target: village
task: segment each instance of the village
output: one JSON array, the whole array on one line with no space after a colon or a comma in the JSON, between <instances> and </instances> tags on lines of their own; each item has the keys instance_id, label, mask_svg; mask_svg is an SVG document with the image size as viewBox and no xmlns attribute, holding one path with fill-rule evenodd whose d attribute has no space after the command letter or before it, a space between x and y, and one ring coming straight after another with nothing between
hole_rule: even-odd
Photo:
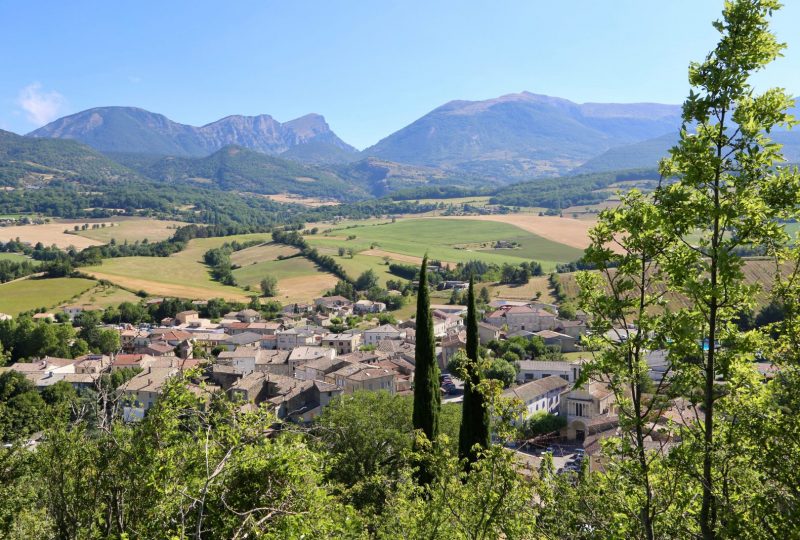
<instances>
[{"instance_id":1,"label":"village","mask_svg":"<svg viewBox=\"0 0 800 540\"><path fill-rule=\"evenodd\" d=\"M120 349L110 354L89 354L73 359L46 357L13 363L3 370L18 371L41 390L64 380L78 391L98 388L101 376L126 369L135 374L116 389L120 404L119 413L126 422L140 421L157 401L168 379L185 371L193 373L189 387L197 395L209 397L216 392L224 392L243 408L269 407L280 420L309 425L335 398L359 391L412 395L415 366L415 319L381 324L386 308L382 303L363 300L353 301L339 295L316 298L311 304L289 304L268 321L259 311L250 308L224 314L218 321L200 317L198 310L185 310L154 325L104 325L119 334ZM544 450L559 456L599 454L601 438L618 435L619 424L614 394L605 382L592 379L578 386L582 365L593 357L591 351L584 351L580 340L590 331L586 315L579 311L572 320L560 318L556 304L495 299L487 304L477 330L481 346L497 345L512 340L522 344L537 339L550 352L546 358L521 357L515 364L516 377L501 396L519 400L523 411L518 424L540 413L560 417L559 430L517 444L521 454L541 456ZM463 383L448 373L448 363L466 346L465 305L431 305L437 360L443 374L441 391L445 402L459 402L463 396ZM668 445L671 435L665 422L679 420L686 405L673 404L672 413L660 415L663 429L652 431L652 445ZM652 351L648 357L651 379L658 383L669 368L664 351ZM369 322L353 328L332 327L354 315ZM74 321L85 308L68 305L62 315ZM611 339L622 340L634 329L616 329L609 332ZM56 320L53 313L37 313L35 320ZM580 462L561 460L567 470L575 470ZM158 298L145 301L152 304L164 301ZM768 365L762 369L764 375L771 375ZM193 302L199 309L205 301Z\"/></svg>"}]
</instances>

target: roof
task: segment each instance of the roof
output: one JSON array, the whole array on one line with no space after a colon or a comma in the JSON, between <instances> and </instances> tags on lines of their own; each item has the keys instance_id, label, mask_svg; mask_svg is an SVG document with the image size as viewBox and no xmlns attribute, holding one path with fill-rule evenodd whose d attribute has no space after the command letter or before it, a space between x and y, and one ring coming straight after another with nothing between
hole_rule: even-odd
<instances>
[{"instance_id":1,"label":"roof","mask_svg":"<svg viewBox=\"0 0 800 540\"><path fill-rule=\"evenodd\" d=\"M375 362L380 359L385 357L387 353L376 350L374 351L355 351L338 357L339 359L346 360L350 362L371 363Z\"/></svg>"},{"instance_id":2,"label":"roof","mask_svg":"<svg viewBox=\"0 0 800 540\"><path fill-rule=\"evenodd\" d=\"M376 346L376 350L382 352L392 354L400 352L408 352L414 355L415 351L415 345L405 341L395 340L380 340Z\"/></svg>"},{"instance_id":3,"label":"roof","mask_svg":"<svg viewBox=\"0 0 800 540\"><path fill-rule=\"evenodd\" d=\"M390 376L394 376L394 372L384 368L369 367L369 368L360 370L346 377L352 380L361 381L385 377Z\"/></svg>"},{"instance_id":4,"label":"roof","mask_svg":"<svg viewBox=\"0 0 800 540\"><path fill-rule=\"evenodd\" d=\"M313 346L301 346L293 349L289 355L289 361L297 361L310 360L333 354L331 349Z\"/></svg>"},{"instance_id":5,"label":"roof","mask_svg":"<svg viewBox=\"0 0 800 540\"><path fill-rule=\"evenodd\" d=\"M133 366L137 365L148 355L142 354L119 354L114 358L113 365L118 366L129 365Z\"/></svg>"},{"instance_id":6,"label":"roof","mask_svg":"<svg viewBox=\"0 0 800 540\"><path fill-rule=\"evenodd\" d=\"M243 332L243 333L235 335L229 337L227 341L233 344L247 344L257 342L262 340L262 336L253 332Z\"/></svg>"},{"instance_id":7,"label":"roof","mask_svg":"<svg viewBox=\"0 0 800 540\"><path fill-rule=\"evenodd\" d=\"M520 371L570 371L579 365L577 363L562 361L549 361L527 360L522 360L518 362Z\"/></svg>"},{"instance_id":8,"label":"roof","mask_svg":"<svg viewBox=\"0 0 800 540\"><path fill-rule=\"evenodd\" d=\"M364 369L368 369L373 367L367 364L360 363L354 362L356 363L349 363L345 366L339 369L332 374L336 376L349 377L355 373Z\"/></svg>"},{"instance_id":9,"label":"roof","mask_svg":"<svg viewBox=\"0 0 800 540\"><path fill-rule=\"evenodd\" d=\"M333 358L327 357L322 357L310 361L304 364L305 369L306 368L312 369L326 373L340 369L349 363L344 357Z\"/></svg>"},{"instance_id":10,"label":"roof","mask_svg":"<svg viewBox=\"0 0 800 540\"><path fill-rule=\"evenodd\" d=\"M240 311L236 314L245 317L253 317L260 316L259 312L253 309L245 309Z\"/></svg>"},{"instance_id":11,"label":"roof","mask_svg":"<svg viewBox=\"0 0 800 540\"><path fill-rule=\"evenodd\" d=\"M579 320L567 320L559 319L557 322L559 326L563 328L576 327L587 326L586 322Z\"/></svg>"},{"instance_id":12,"label":"roof","mask_svg":"<svg viewBox=\"0 0 800 540\"><path fill-rule=\"evenodd\" d=\"M552 339L556 338L561 339L574 339L573 337L562 333L551 330L541 330L533 334L545 339Z\"/></svg>"},{"instance_id":13,"label":"roof","mask_svg":"<svg viewBox=\"0 0 800 540\"><path fill-rule=\"evenodd\" d=\"M175 356L167 356L154 359L151 365L152 369L161 368L174 368L180 370L187 370L198 366L202 361L198 359L182 359Z\"/></svg>"},{"instance_id":14,"label":"roof","mask_svg":"<svg viewBox=\"0 0 800 540\"><path fill-rule=\"evenodd\" d=\"M256 357L255 364L257 365L263 365L286 364L289 357L289 351L275 350L260 350Z\"/></svg>"},{"instance_id":15,"label":"roof","mask_svg":"<svg viewBox=\"0 0 800 540\"><path fill-rule=\"evenodd\" d=\"M342 333L336 334L330 333L332 334L326 334L322 336L322 339L326 341L332 341L345 340L349 341L357 338L358 334L348 333Z\"/></svg>"},{"instance_id":16,"label":"roof","mask_svg":"<svg viewBox=\"0 0 800 540\"><path fill-rule=\"evenodd\" d=\"M230 391L239 390L249 392L257 391L262 389L267 379L268 374L264 372L252 372L240 378L233 383L229 389Z\"/></svg>"},{"instance_id":17,"label":"roof","mask_svg":"<svg viewBox=\"0 0 800 540\"><path fill-rule=\"evenodd\" d=\"M219 353L218 358L220 360L242 358L248 358L257 356L260 349L253 347L241 346L232 351L223 351Z\"/></svg>"},{"instance_id":18,"label":"roof","mask_svg":"<svg viewBox=\"0 0 800 540\"><path fill-rule=\"evenodd\" d=\"M183 341L189 339L193 337L192 333L180 330L164 330L158 329L151 332L151 337L159 340L168 341Z\"/></svg>"},{"instance_id":19,"label":"roof","mask_svg":"<svg viewBox=\"0 0 800 540\"><path fill-rule=\"evenodd\" d=\"M514 388L510 388L503 393L503 397L507 398L516 397L525 402L539 398L555 390L565 389L571 386L569 382L558 376L548 376L548 377L523 384Z\"/></svg>"},{"instance_id":20,"label":"roof","mask_svg":"<svg viewBox=\"0 0 800 540\"><path fill-rule=\"evenodd\" d=\"M390 324L386 324L372 329L365 330L364 334L369 333L400 333L400 331L396 328Z\"/></svg>"},{"instance_id":21,"label":"roof","mask_svg":"<svg viewBox=\"0 0 800 540\"><path fill-rule=\"evenodd\" d=\"M501 328L485 322L480 321L482 322L478 322L478 326L481 327L497 332L501 332L502 330Z\"/></svg>"},{"instance_id":22,"label":"roof","mask_svg":"<svg viewBox=\"0 0 800 540\"><path fill-rule=\"evenodd\" d=\"M151 351L157 353L168 353L174 351L174 347L165 342L154 342L147 346L142 349L146 351Z\"/></svg>"},{"instance_id":23,"label":"roof","mask_svg":"<svg viewBox=\"0 0 800 540\"><path fill-rule=\"evenodd\" d=\"M166 380L178 373L178 369L171 367L151 367L135 376L121 386L120 390L131 392L140 391L158 392L166 381Z\"/></svg>"}]
</instances>

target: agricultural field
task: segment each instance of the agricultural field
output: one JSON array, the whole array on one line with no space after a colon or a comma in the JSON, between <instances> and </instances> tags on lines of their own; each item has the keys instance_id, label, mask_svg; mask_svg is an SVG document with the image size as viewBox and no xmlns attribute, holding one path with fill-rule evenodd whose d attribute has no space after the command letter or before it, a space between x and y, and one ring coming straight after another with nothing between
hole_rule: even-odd
<instances>
[{"instance_id":1,"label":"agricultural field","mask_svg":"<svg viewBox=\"0 0 800 540\"><path fill-rule=\"evenodd\" d=\"M209 238L194 239L189 242L186 249L168 257L126 257L104 260L100 265L83 268L84 272L98 279L105 279L126 289L136 291L142 290L155 296L172 296L193 299L205 299L216 297L242 301L248 299L245 291L236 287L226 286L212 280L208 268L203 262L203 254L208 250L234 240L242 242L252 240L270 240L270 234L256 234Z\"/></svg>"},{"instance_id":2,"label":"agricultural field","mask_svg":"<svg viewBox=\"0 0 800 540\"><path fill-rule=\"evenodd\" d=\"M259 288L260 281L266 276L271 276L276 278L279 282L284 279L295 277L303 277L312 276L320 272L314 264L304 257L298 256L280 260L265 260L242 267L233 271L233 275L241 286L250 286L255 289Z\"/></svg>"},{"instance_id":3,"label":"agricultural field","mask_svg":"<svg viewBox=\"0 0 800 540\"><path fill-rule=\"evenodd\" d=\"M552 293L547 276L538 276L531 278L527 284L520 285L483 284L480 286L487 286L491 297L504 299L525 301L535 299L539 294L539 300L548 303L555 303L556 300Z\"/></svg>"},{"instance_id":4,"label":"agricultural field","mask_svg":"<svg viewBox=\"0 0 800 540\"><path fill-rule=\"evenodd\" d=\"M333 200L329 200L311 197L306 197L295 194L284 193L282 194L276 194L262 195L266 198L276 202L285 203L297 204L311 208L325 206L334 206L340 204L338 201Z\"/></svg>"},{"instance_id":5,"label":"agricultural field","mask_svg":"<svg viewBox=\"0 0 800 540\"><path fill-rule=\"evenodd\" d=\"M440 198L417 199L416 202L420 204L437 204L441 203L445 205L454 205L469 204L478 207L483 207L487 205L491 197L489 196L470 196L472 197Z\"/></svg>"},{"instance_id":6,"label":"agricultural field","mask_svg":"<svg viewBox=\"0 0 800 540\"><path fill-rule=\"evenodd\" d=\"M48 279L23 279L10 282L0 285L0 313L5 313L13 316L23 312L39 308L51 308L79 297L80 295L93 288L98 283L92 280L79 278L52 278Z\"/></svg>"},{"instance_id":7,"label":"agricultural field","mask_svg":"<svg viewBox=\"0 0 800 540\"><path fill-rule=\"evenodd\" d=\"M567 217L549 216L542 216L531 214L497 214L495 215L457 217L440 219L450 219L465 220L503 224L518 228L526 232L557 244L574 248L581 251L589 245L589 239L588 232L593 223L589 221L572 219ZM569 259L570 261L579 258L580 254ZM561 250L558 254L563 256L565 252ZM556 260L556 262L567 262L562 260ZM506 238L494 238L497 240Z\"/></svg>"},{"instance_id":8,"label":"agricultural field","mask_svg":"<svg viewBox=\"0 0 800 540\"><path fill-rule=\"evenodd\" d=\"M153 242L165 240L171 237L177 228L187 224L182 222L139 218L128 218L126 219L116 219L98 222L87 222L90 228L74 233L80 236L105 244L114 240L118 243L131 242L147 240ZM93 225L105 225L105 227L92 228Z\"/></svg>"},{"instance_id":9,"label":"agricultural field","mask_svg":"<svg viewBox=\"0 0 800 540\"><path fill-rule=\"evenodd\" d=\"M75 225L81 225L87 221L60 220L52 223L29 225L21 225L0 227L0 242L7 242L18 238L22 241L34 245L40 242L45 246L55 245L60 248L65 249L71 247L81 250L91 246L104 244L102 242L73 234L64 233L67 230L71 231Z\"/></svg>"},{"instance_id":10,"label":"agricultural field","mask_svg":"<svg viewBox=\"0 0 800 540\"><path fill-rule=\"evenodd\" d=\"M116 306L124 302L137 303L142 299L131 292L113 285L109 285L98 283L94 286L81 294L76 298L72 298L69 302L62 303L59 307L74 306L82 306L85 308L104 308L112 306Z\"/></svg>"},{"instance_id":11,"label":"agricultural field","mask_svg":"<svg viewBox=\"0 0 800 540\"><path fill-rule=\"evenodd\" d=\"M39 242L47 246L54 245L63 249L74 247L80 250L91 246L109 243L113 239L118 242L142 240L147 239L152 242L166 239L172 236L176 227L186 224L178 221L165 221L146 218L128 217L120 217L111 219L55 220L49 223L0 227L0 242L6 242L17 238L33 245ZM85 225L90 226L85 230L74 231L76 226L80 229ZM91 226L105 224L105 227L92 229Z\"/></svg>"},{"instance_id":12,"label":"agricultural field","mask_svg":"<svg viewBox=\"0 0 800 540\"><path fill-rule=\"evenodd\" d=\"M260 281L268 274L278 279L279 299L283 303L308 301L319 296L334 286L337 280L335 276L319 270L313 263L302 257L293 257L278 261L277 256L291 256L298 252L296 248L270 243L271 235L266 233L224 237L193 239L188 244L186 249L169 257L128 257L103 260L103 264L85 268L85 272L99 279L104 279L132 291L143 291L156 296L172 296L193 299L206 299L216 297L242 301L259 291ZM232 262L239 267L233 273L239 285L235 287L223 285L211 279L209 268L202 262L205 251L233 241L245 242L258 239L265 243L232 253Z\"/></svg>"},{"instance_id":13,"label":"agricultural field","mask_svg":"<svg viewBox=\"0 0 800 540\"><path fill-rule=\"evenodd\" d=\"M271 242L267 242L262 244L234 252L231 256L231 262L235 265L242 267L254 264L259 262L276 260L280 257L287 257L295 255L299 253L298 249L291 246L287 246L282 244L275 244Z\"/></svg>"},{"instance_id":14,"label":"agricultural field","mask_svg":"<svg viewBox=\"0 0 800 540\"><path fill-rule=\"evenodd\" d=\"M480 219L485 218L506 218L510 216L479 216L481 217L401 219L393 223L382 223L374 225L355 225L335 228L321 235L311 235L306 237L309 244L320 249L337 250L342 247L352 250L356 254L369 250L378 250L391 258L396 254L402 256L421 257L427 252L431 259L452 262L465 262L469 260L479 260L501 264L505 263L518 264L524 261L537 260L547 269L555 268L555 263L573 261L582 255L581 249L565 242L554 241L529 230L534 225L524 219L518 219L519 223L525 225L528 229L496 219ZM492 249L491 245L500 240L519 243L518 249ZM556 233L552 230L547 233L555 237ZM537 216L523 216L529 220ZM580 224L577 220L566 220Z\"/></svg>"}]
</instances>

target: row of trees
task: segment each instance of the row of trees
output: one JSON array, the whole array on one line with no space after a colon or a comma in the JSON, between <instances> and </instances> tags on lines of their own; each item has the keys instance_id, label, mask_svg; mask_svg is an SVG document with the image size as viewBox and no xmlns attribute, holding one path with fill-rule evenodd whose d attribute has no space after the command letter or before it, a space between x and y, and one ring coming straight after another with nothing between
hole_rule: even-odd
<instances>
[{"instance_id":1,"label":"row of trees","mask_svg":"<svg viewBox=\"0 0 800 540\"><path fill-rule=\"evenodd\" d=\"M353 282L353 280L339 263L332 256L320 254L315 248L311 248L300 232L294 230L290 231L284 230L275 230L272 234L274 242L291 245L300 249L301 255L307 258L316 264L322 269L331 273L345 281Z\"/></svg>"}]
</instances>

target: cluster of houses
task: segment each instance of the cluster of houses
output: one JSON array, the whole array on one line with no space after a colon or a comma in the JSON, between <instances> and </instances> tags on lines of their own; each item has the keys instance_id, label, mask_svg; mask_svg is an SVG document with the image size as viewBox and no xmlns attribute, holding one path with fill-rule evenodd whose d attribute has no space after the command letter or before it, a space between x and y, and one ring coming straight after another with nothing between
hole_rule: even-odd
<instances>
[{"instance_id":1,"label":"cluster of houses","mask_svg":"<svg viewBox=\"0 0 800 540\"><path fill-rule=\"evenodd\" d=\"M318 298L311 304L288 304L276 319L265 321L257 310L247 309L226 315L214 323L193 310L181 312L155 326L120 326L121 350L112 356L90 355L75 359L46 358L13 364L10 368L24 373L35 385L42 388L63 380L78 388L95 386L100 375L125 368L137 368L138 373L119 388L124 398L124 418L131 420L139 419L153 406L167 381L180 372L202 366L202 380L192 389L197 392L224 391L241 402L243 407L271 406L279 417L305 423L315 417L335 397L361 390L404 394L412 392L415 358L415 320L331 332L332 319L344 320L351 314L378 314L386 309L382 303L366 301L353 302L339 295ZM567 417L568 425L564 434L567 438L581 440L614 419L613 396L604 385L592 384L578 390L573 387L580 374L581 361L520 360L517 384L505 394L522 400L528 415L543 411ZM481 343L513 337L540 337L546 343L567 352L579 350L579 339L587 330L586 319L566 320L559 318L556 306L541 303L494 300L478 326ZM456 305L432 305L431 310L439 364L444 369L453 355L467 344L464 324L465 306Z\"/></svg>"}]
</instances>

